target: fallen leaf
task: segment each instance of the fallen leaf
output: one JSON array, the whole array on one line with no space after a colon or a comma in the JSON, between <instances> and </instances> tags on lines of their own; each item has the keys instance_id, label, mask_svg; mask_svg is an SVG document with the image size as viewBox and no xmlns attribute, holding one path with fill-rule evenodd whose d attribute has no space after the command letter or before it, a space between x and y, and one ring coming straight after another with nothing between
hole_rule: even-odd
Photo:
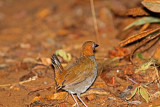
<instances>
[{"instance_id":1,"label":"fallen leaf","mask_svg":"<svg viewBox=\"0 0 160 107\"><path fill-rule=\"evenodd\" d=\"M149 97L147 89L143 87L140 87L140 93L143 98L144 98L147 103L149 102Z\"/></svg>"},{"instance_id":2,"label":"fallen leaf","mask_svg":"<svg viewBox=\"0 0 160 107\"><path fill-rule=\"evenodd\" d=\"M148 23L144 24L140 29L140 32L145 31L150 25L150 23Z\"/></svg>"},{"instance_id":3,"label":"fallen leaf","mask_svg":"<svg viewBox=\"0 0 160 107\"><path fill-rule=\"evenodd\" d=\"M131 96L125 99L128 100L129 100L134 97L139 87L136 87L132 93L131 91Z\"/></svg>"},{"instance_id":4,"label":"fallen leaf","mask_svg":"<svg viewBox=\"0 0 160 107\"><path fill-rule=\"evenodd\" d=\"M134 8L127 10L126 15L130 16L129 15L136 17L134 16L140 16L149 15L149 13L145 11L145 9L141 7L136 7L138 8Z\"/></svg>"},{"instance_id":5,"label":"fallen leaf","mask_svg":"<svg viewBox=\"0 0 160 107\"><path fill-rule=\"evenodd\" d=\"M156 60L150 60L150 61L143 64L137 69L136 68L135 73L142 72L144 72L151 67L151 65L155 63Z\"/></svg>"},{"instance_id":6,"label":"fallen leaf","mask_svg":"<svg viewBox=\"0 0 160 107\"><path fill-rule=\"evenodd\" d=\"M68 95L68 93L66 92L57 92L59 93L55 93L48 98L51 100L61 100L65 99Z\"/></svg>"},{"instance_id":7,"label":"fallen leaf","mask_svg":"<svg viewBox=\"0 0 160 107\"><path fill-rule=\"evenodd\" d=\"M58 55L64 59L65 61L69 62L70 61L72 57L70 53L65 52L64 50L60 49L61 50L56 50L55 54L58 56Z\"/></svg>"},{"instance_id":8,"label":"fallen leaf","mask_svg":"<svg viewBox=\"0 0 160 107\"><path fill-rule=\"evenodd\" d=\"M120 42L120 47L123 47L129 44L141 39L147 37L149 35L153 34L153 32L156 36L157 33L159 33L160 27L156 27L156 28L146 30L139 33L131 36L124 40ZM156 33L156 34L155 34L155 33Z\"/></svg>"},{"instance_id":9,"label":"fallen leaf","mask_svg":"<svg viewBox=\"0 0 160 107\"><path fill-rule=\"evenodd\" d=\"M147 23L155 23L160 22L160 18L156 17L150 17L152 16L148 17L144 17L137 20L125 27L124 30L126 30L134 26L138 26L143 25Z\"/></svg>"},{"instance_id":10,"label":"fallen leaf","mask_svg":"<svg viewBox=\"0 0 160 107\"><path fill-rule=\"evenodd\" d=\"M37 96L33 98L32 101L33 102L38 101L42 101L42 97L41 96Z\"/></svg>"},{"instance_id":11,"label":"fallen leaf","mask_svg":"<svg viewBox=\"0 0 160 107\"><path fill-rule=\"evenodd\" d=\"M160 13L160 0L145 0L141 2L143 6L150 10L150 11Z\"/></svg>"}]
</instances>

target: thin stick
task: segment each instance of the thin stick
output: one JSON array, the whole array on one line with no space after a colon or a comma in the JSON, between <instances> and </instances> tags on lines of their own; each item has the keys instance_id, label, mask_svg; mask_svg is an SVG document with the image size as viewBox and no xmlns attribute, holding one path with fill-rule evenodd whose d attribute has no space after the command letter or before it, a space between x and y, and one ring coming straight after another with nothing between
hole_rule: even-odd
<instances>
[{"instance_id":1,"label":"thin stick","mask_svg":"<svg viewBox=\"0 0 160 107\"><path fill-rule=\"evenodd\" d=\"M99 34L98 30L97 21L95 13L94 3L93 0L90 0L91 10L93 18L94 26L95 31L96 35L96 41L98 44L99 40Z\"/></svg>"},{"instance_id":2,"label":"thin stick","mask_svg":"<svg viewBox=\"0 0 160 107\"><path fill-rule=\"evenodd\" d=\"M126 76L128 80L129 80L135 84L139 84L137 82L127 76Z\"/></svg>"},{"instance_id":3,"label":"thin stick","mask_svg":"<svg viewBox=\"0 0 160 107\"><path fill-rule=\"evenodd\" d=\"M31 81L34 81L30 78L27 80L25 80L17 83L7 84L0 85L0 87L8 87L11 86L9 87L14 86L17 84L22 84L27 83ZM34 77L37 79L37 76Z\"/></svg>"}]
</instances>

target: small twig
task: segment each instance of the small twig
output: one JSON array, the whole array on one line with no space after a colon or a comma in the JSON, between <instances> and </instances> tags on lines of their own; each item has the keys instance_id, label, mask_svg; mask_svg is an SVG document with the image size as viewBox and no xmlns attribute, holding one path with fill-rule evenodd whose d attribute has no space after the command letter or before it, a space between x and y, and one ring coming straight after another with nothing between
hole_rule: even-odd
<instances>
[{"instance_id":1,"label":"small twig","mask_svg":"<svg viewBox=\"0 0 160 107\"><path fill-rule=\"evenodd\" d=\"M93 18L94 26L95 31L96 35L96 40L98 44L99 41L99 34L98 30L97 21L95 13L94 3L93 0L90 0L91 9Z\"/></svg>"},{"instance_id":2,"label":"small twig","mask_svg":"<svg viewBox=\"0 0 160 107\"><path fill-rule=\"evenodd\" d=\"M25 80L17 83L7 84L0 85L0 87L8 87L15 86L17 84L22 84L27 83L33 80L32 78L27 79L29 80ZM36 76L34 79L34 81L36 77L37 78Z\"/></svg>"},{"instance_id":3,"label":"small twig","mask_svg":"<svg viewBox=\"0 0 160 107\"><path fill-rule=\"evenodd\" d=\"M139 84L137 82L130 78L126 75L127 79L134 83L135 84Z\"/></svg>"}]
</instances>

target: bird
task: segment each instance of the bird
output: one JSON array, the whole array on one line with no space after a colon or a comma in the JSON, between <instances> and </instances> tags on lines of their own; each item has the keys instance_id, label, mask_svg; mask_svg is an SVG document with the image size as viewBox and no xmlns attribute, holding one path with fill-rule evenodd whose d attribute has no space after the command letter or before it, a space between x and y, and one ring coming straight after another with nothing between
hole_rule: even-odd
<instances>
[{"instance_id":1,"label":"bird","mask_svg":"<svg viewBox=\"0 0 160 107\"><path fill-rule=\"evenodd\" d=\"M77 101L74 96L74 94L76 94L78 99L82 102L85 107L88 107L83 101L80 97L80 94L84 93L94 82L97 76L97 63L95 57L95 48L99 46L99 45L92 41L87 41L83 43L82 47L81 54L80 58L79 58L72 64L65 69L61 64L59 60L55 54L52 55L51 60L52 64L55 69L55 80L59 90L60 89L67 91L73 98L76 103L77 107L79 107L79 105Z\"/></svg>"}]
</instances>

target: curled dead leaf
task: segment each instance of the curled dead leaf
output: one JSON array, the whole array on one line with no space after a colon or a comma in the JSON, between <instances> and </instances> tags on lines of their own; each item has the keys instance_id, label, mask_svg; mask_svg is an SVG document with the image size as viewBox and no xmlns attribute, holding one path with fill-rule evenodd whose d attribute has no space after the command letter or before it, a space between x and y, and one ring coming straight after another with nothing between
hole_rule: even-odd
<instances>
[{"instance_id":1,"label":"curled dead leaf","mask_svg":"<svg viewBox=\"0 0 160 107\"><path fill-rule=\"evenodd\" d=\"M144 0L141 2L143 6L144 6L151 11L154 12L160 13L160 0Z\"/></svg>"},{"instance_id":2,"label":"curled dead leaf","mask_svg":"<svg viewBox=\"0 0 160 107\"><path fill-rule=\"evenodd\" d=\"M69 62L70 61L72 57L70 53L65 52L64 50L60 49L61 50L56 50L55 54L61 57L66 61Z\"/></svg>"},{"instance_id":3,"label":"curled dead leaf","mask_svg":"<svg viewBox=\"0 0 160 107\"><path fill-rule=\"evenodd\" d=\"M158 33L160 29L160 27L156 27L156 28L146 30L139 33L131 36L124 40L120 42L120 47L123 47L129 44L141 39L146 37L146 36L150 35L154 33L154 35L157 31Z\"/></svg>"},{"instance_id":4,"label":"curled dead leaf","mask_svg":"<svg viewBox=\"0 0 160 107\"><path fill-rule=\"evenodd\" d=\"M136 87L132 93L131 91L131 96L125 99L128 100L132 99L135 95L139 87Z\"/></svg>"}]
</instances>

